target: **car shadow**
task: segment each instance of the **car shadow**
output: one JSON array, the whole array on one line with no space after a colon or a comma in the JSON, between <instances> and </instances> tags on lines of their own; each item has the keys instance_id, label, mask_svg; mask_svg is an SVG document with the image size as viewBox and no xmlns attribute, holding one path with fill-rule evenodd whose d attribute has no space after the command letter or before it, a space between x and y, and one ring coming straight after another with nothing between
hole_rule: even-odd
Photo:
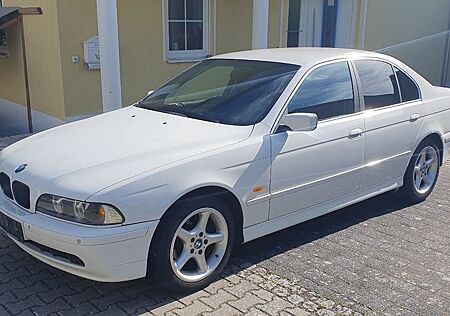
<instances>
[{"instance_id":1,"label":"car shadow","mask_svg":"<svg viewBox=\"0 0 450 316\"><path fill-rule=\"evenodd\" d=\"M399 195L393 192L389 192L384 194L331 213L316 218L257 239L248 243L242 245L235 250L233 256L243 260L247 260L255 263L269 259L273 256L281 254L285 252L333 234L368 220L412 206L412 204L404 201Z\"/></svg>"}]
</instances>

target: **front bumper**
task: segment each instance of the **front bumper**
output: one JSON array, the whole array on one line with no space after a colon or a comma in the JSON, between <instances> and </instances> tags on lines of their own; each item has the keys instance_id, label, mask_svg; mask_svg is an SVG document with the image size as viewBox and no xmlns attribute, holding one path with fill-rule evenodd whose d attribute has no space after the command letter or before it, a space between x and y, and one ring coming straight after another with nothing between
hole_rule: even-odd
<instances>
[{"instance_id":1,"label":"front bumper","mask_svg":"<svg viewBox=\"0 0 450 316\"><path fill-rule=\"evenodd\" d=\"M147 260L151 239L159 221L154 221L122 226L108 227L90 227L66 222L43 214L27 212L5 197L0 190L0 212L17 221L23 226L24 242L19 241L13 237L9 236L19 247L38 259L50 265L72 274L89 279L105 282L118 282L145 277L147 272Z\"/></svg>"}]
</instances>

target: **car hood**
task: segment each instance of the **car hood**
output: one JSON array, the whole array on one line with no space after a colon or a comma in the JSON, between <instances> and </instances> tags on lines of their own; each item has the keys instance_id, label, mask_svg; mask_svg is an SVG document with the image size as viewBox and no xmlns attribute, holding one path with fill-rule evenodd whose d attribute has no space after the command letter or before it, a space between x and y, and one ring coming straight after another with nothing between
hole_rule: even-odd
<instances>
[{"instance_id":1,"label":"car hood","mask_svg":"<svg viewBox=\"0 0 450 316\"><path fill-rule=\"evenodd\" d=\"M34 135L7 148L0 153L0 170L5 172L14 179L21 181L39 191L34 194L52 193L80 199L86 199L95 192L126 179L154 169L247 139L251 134L252 126L232 126L198 120L139 108L134 106L126 108L62 126ZM13 171L21 164L27 164L27 169L17 174Z\"/></svg>"}]
</instances>

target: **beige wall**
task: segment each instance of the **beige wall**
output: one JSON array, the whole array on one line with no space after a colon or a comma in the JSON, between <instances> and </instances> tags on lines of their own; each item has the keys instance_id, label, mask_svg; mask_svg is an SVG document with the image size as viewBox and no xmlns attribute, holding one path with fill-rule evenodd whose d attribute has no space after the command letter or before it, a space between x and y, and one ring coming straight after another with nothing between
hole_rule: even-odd
<instances>
[{"instance_id":1,"label":"beige wall","mask_svg":"<svg viewBox=\"0 0 450 316\"><path fill-rule=\"evenodd\" d=\"M217 52L218 54L236 51L247 50L251 49L252 41L252 16L253 4L252 0L217 0Z\"/></svg>"},{"instance_id":2,"label":"beige wall","mask_svg":"<svg viewBox=\"0 0 450 316\"><path fill-rule=\"evenodd\" d=\"M439 84L442 76L446 35L428 38L432 35L447 31L449 26L450 0L433 0L431 6L429 2L421 0L375 0L369 0L365 49L372 50L388 47L392 47L382 51L398 58L411 66L434 84Z\"/></svg>"},{"instance_id":3,"label":"beige wall","mask_svg":"<svg viewBox=\"0 0 450 316\"><path fill-rule=\"evenodd\" d=\"M283 12L281 12L281 4L282 0L270 0L269 5L269 23L268 46L269 48L273 48L280 47L280 26L281 16L283 13L283 19L286 12L286 7L289 1L285 1L285 6ZM286 33L283 31L283 40L286 36Z\"/></svg>"},{"instance_id":4,"label":"beige wall","mask_svg":"<svg viewBox=\"0 0 450 316\"><path fill-rule=\"evenodd\" d=\"M41 6L44 15L25 16L24 21L28 66L30 85L31 104L33 109L60 118L64 118L65 114L62 87L62 81L59 42L59 36L57 24L57 19L58 15L56 1L30 0L4 0L4 6ZM25 104L24 97L24 91L23 76L23 66L21 62L20 45L14 44L21 39L17 30L7 31L12 34L9 39L12 44L13 51L9 52L16 55L2 61L0 77L0 82L10 81L11 87L6 91L0 91L0 96L10 100L21 104Z\"/></svg>"},{"instance_id":5,"label":"beige wall","mask_svg":"<svg viewBox=\"0 0 450 316\"><path fill-rule=\"evenodd\" d=\"M446 0L433 0L429 2L421 0L369 0L367 24L366 43L366 48L372 50L394 45L413 40L441 32L446 31L448 27L448 20L450 11L450 1Z\"/></svg>"},{"instance_id":6,"label":"beige wall","mask_svg":"<svg viewBox=\"0 0 450 316\"><path fill-rule=\"evenodd\" d=\"M96 1L90 0L58 0L58 19L60 42L61 59L65 112L67 117L75 116L93 113L102 113L102 108L100 70L87 70L84 60L83 42L91 36L97 35L97 24ZM80 63L72 63L71 56L80 56Z\"/></svg>"},{"instance_id":7,"label":"beige wall","mask_svg":"<svg viewBox=\"0 0 450 316\"><path fill-rule=\"evenodd\" d=\"M191 63L167 63L164 59L163 49L162 14L162 0L156 0L150 1L146 0L118 0L118 15L119 37L121 70L123 105L125 106L137 101L146 95L149 90L153 90L172 77L193 64Z\"/></svg>"}]
</instances>

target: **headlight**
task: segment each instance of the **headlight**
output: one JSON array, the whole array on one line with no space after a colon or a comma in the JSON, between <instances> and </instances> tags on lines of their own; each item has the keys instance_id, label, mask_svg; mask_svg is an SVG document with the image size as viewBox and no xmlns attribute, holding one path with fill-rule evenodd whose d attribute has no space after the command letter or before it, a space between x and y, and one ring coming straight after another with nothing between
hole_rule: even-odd
<instances>
[{"instance_id":1,"label":"headlight","mask_svg":"<svg viewBox=\"0 0 450 316\"><path fill-rule=\"evenodd\" d=\"M105 225L120 224L124 222L124 218L120 211L110 205L84 202L58 196L49 194L43 194L38 200L36 210L39 212L64 219L90 225Z\"/></svg>"}]
</instances>

